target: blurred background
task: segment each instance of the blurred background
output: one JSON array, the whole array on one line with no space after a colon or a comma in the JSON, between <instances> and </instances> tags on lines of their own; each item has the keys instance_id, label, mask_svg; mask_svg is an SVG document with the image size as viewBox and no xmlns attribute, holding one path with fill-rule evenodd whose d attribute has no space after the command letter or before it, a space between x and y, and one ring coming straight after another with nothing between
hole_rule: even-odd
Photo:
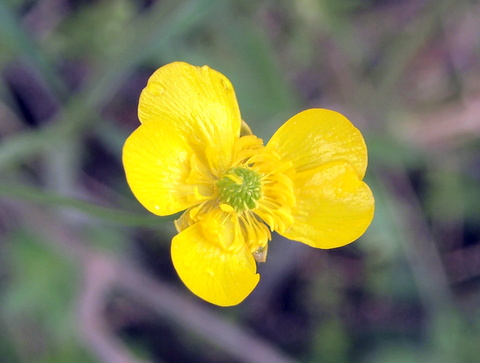
<instances>
[{"instance_id":1,"label":"blurred background","mask_svg":"<svg viewBox=\"0 0 480 363\"><path fill-rule=\"evenodd\" d=\"M476 0L181 0L0 0L0 362L306 362L343 363L478 362L480 333L480 2ZM122 143L139 124L136 113L139 94L154 70L175 59L208 66L223 72L234 84L244 119L265 142L293 114L310 107L331 108L344 114L363 132L369 149L369 167L366 178L376 197L376 217L367 232L358 242L336 250L316 250L274 235L267 262L259 267L262 279L255 291L239 306L224 309L203 302L188 291L179 280L170 262L169 245L174 232L173 217L161 218L149 215L132 195L126 183L121 162Z\"/></svg>"}]
</instances>

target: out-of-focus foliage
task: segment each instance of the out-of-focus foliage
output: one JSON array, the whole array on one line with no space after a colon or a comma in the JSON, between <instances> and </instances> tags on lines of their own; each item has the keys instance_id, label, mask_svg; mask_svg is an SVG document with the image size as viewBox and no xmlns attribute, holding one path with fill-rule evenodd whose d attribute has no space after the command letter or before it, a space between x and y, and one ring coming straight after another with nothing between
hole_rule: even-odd
<instances>
[{"instance_id":1,"label":"out-of-focus foliage","mask_svg":"<svg viewBox=\"0 0 480 363\"><path fill-rule=\"evenodd\" d=\"M108 362L105 348L81 318L82 305L88 303L88 287L108 275L103 269L91 278L88 261L105 254L125 267L138 266L175 289L196 306L206 307L183 288L170 263L169 242L174 232L171 219L148 216L131 194L122 171L121 150L125 139L137 125L137 98L151 73L166 62L181 60L218 69L233 82L244 118L256 134L267 140L280 125L298 111L310 107L332 108L343 113L363 131L369 150L369 170L366 178L376 197L376 214L372 226L359 241L339 250L316 251L277 237L270 243L268 264L258 266L263 279L253 294L240 306L224 310L206 306L219 318L232 323L295 360L307 362L409 363L414 362L476 362L480 328L480 5L477 0L339 0L272 0L252 1L230 0L0 0L0 360L7 362ZM205 324L203 335L181 320L182 310L161 314L143 297L113 288L103 294L97 314L112 337L132 356L160 362L230 362L238 340L226 338L223 348L211 342L211 326Z\"/></svg>"}]
</instances>

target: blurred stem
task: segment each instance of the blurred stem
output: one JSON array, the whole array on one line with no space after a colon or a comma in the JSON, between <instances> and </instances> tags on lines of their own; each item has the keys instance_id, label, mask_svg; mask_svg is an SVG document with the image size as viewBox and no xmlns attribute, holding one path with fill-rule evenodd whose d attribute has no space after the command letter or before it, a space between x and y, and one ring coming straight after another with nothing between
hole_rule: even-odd
<instances>
[{"instance_id":1,"label":"blurred stem","mask_svg":"<svg viewBox=\"0 0 480 363\"><path fill-rule=\"evenodd\" d=\"M387 229L389 229L390 238L397 239L402 248L413 275L426 318L426 324L425 333L434 357L442 357L442 362L454 362L458 360L459 348L457 344L450 344L449 348L439 344L438 331L440 325L444 329L446 324L451 324L456 310L446 273L435 241L429 228L420 204L407 173L406 169L400 165L396 165L395 169L383 169L374 171L377 177L378 186L372 183L373 190L377 190L376 197L379 202L381 198L386 208L383 217L389 219ZM451 330L451 334L456 335L455 326L447 326L446 328Z\"/></svg>"},{"instance_id":2,"label":"blurred stem","mask_svg":"<svg viewBox=\"0 0 480 363\"><path fill-rule=\"evenodd\" d=\"M82 290L79 297L78 309L79 330L81 330L84 339L90 348L101 361L107 363L150 363L151 361L137 359L130 352L112 332L109 328L106 320L104 317L104 311L108 296L119 272L118 267L114 265L100 254L87 255L83 262L84 281Z\"/></svg>"},{"instance_id":3,"label":"blurred stem","mask_svg":"<svg viewBox=\"0 0 480 363\"><path fill-rule=\"evenodd\" d=\"M81 212L91 217L100 219L106 222L112 222L123 226L136 227L141 227L158 228L162 227L163 222L172 220L174 217L162 217L151 215L142 215L111 208L100 206L90 203L51 192L46 192L42 190L30 187L12 186L0 184L0 196L36 203L48 206L65 207Z\"/></svg>"},{"instance_id":4,"label":"blurred stem","mask_svg":"<svg viewBox=\"0 0 480 363\"><path fill-rule=\"evenodd\" d=\"M381 183L378 186L387 207L390 212L392 223L396 225L401 244L404 248L405 254L414 274L426 311L434 314L451 306L452 298L448 284L448 280L441 259L431 232L424 218L423 212L405 168L397 164L395 169L385 170L376 170L377 180Z\"/></svg>"}]
</instances>

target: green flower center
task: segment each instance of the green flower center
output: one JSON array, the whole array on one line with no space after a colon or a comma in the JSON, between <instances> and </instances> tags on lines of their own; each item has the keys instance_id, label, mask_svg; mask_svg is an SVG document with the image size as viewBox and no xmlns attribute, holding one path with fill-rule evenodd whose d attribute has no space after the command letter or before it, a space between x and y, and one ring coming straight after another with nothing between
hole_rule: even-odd
<instances>
[{"instance_id":1,"label":"green flower center","mask_svg":"<svg viewBox=\"0 0 480 363\"><path fill-rule=\"evenodd\" d=\"M243 167L236 167L229 170L218 180L217 185L219 192L219 198L222 204L226 204L232 207L234 211L241 212L248 209L252 209L257 206L257 202L261 196L261 177L257 172L251 169Z\"/></svg>"}]
</instances>

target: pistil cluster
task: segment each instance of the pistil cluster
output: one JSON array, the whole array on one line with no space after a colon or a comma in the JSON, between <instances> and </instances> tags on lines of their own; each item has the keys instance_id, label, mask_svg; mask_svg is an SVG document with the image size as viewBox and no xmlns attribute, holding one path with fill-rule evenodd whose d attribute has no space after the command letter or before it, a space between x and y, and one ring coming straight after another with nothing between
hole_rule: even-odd
<instances>
[{"instance_id":1,"label":"pistil cluster","mask_svg":"<svg viewBox=\"0 0 480 363\"><path fill-rule=\"evenodd\" d=\"M217 185L219 193L219 198L220 202L229 206L236 212L240 213L246 210L250 210L257 207L257 202L261 196L261 176L256 171L246 167L235 167L232 168L218 180Z\"/></svg>"}]
</instances>

